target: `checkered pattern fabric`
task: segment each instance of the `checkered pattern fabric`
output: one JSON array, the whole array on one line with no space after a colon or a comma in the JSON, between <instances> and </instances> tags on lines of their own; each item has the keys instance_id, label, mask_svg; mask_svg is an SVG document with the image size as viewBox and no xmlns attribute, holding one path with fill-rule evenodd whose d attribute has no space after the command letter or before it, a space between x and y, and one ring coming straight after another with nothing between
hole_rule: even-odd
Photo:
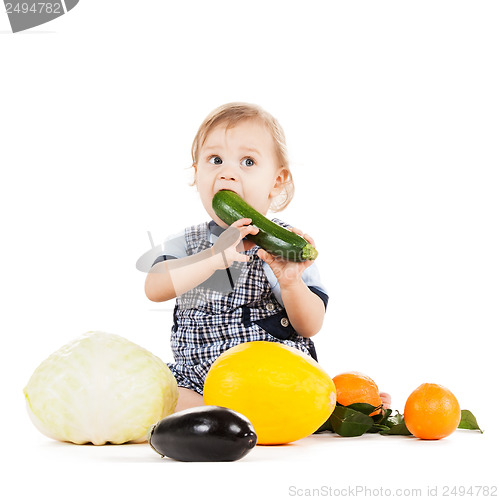
<instances>
[{"instance_id":1,"label":"checkered pattern fabric","mask_svg":"<svg viewBox=\"0 0 499 500\"><path fill-rule=\"evenodd\" d=\"M263 340L282 343L298 349L308 354L314 349L312 341L297 334L289 324L290 336L285 340L274 337L271 331L267 331L254 322L284 312L283 308L276 299L271 289L262 267L263 262L256 255L259 246L243 252L251 257L249 263L234 262L230 268L236 278L231 293L223 293L203 283L177 298L174 315L174 323L171 336L171 346L175 362L168 364L180 387L185 387L202 394L205 378L212 363L227 349L244 342ZM185 233L188 255L192 255L212 246L207 223L186 228Z\"/></svg>"}]
</instances>

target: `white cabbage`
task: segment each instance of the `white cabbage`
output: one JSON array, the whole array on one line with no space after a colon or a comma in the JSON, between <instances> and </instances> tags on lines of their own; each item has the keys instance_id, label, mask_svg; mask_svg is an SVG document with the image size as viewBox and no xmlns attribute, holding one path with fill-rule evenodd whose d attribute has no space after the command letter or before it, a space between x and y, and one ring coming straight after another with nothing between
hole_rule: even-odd
<instances>
[{"instance_id":1,"label":"white cabbage","mask_svg":"<svg viewBox=\"0 0 499 500\"><path fill-rule=\"evenodd\" d=\"M24 390L29 415L37 428L44 434L54 439L78 444L91 443L98 445L108 443L119 444L130 441L139 442L146 441L149 427L173 412L178 398L178 391L175 379L165 363L145 349L117 335L100 332L88 332L55 352L38 366Z\"/></svg>"}]
</instances>

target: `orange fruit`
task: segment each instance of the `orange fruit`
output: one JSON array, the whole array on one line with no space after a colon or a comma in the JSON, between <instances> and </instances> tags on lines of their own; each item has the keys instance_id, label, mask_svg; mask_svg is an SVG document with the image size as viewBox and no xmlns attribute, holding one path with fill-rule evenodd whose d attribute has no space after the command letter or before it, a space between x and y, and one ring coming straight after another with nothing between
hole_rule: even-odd
<instances>
[{"instance_id":1,"label":"orange fruit","mask_svg":"<svg viewBox=\"0 0 499 500\"><path fill-rule=\"evenodd\" d=\"M206 377L204 388L204 404L226 407L245 415L253 424L257 437L257 444L282 444L292 442L310 435L326 421L333 411L336 403L336 391L332 379L314 359L295 348L275 342L255 341L240 344L227 350L213 363Z\"/></svg>"},{"instance_id":2,"label":"orange fruit","mask_svg":"<svg viewBox=\"0 0 499 500\"><path fill-rule=\"evenodd\" d=\"M404 417L405 423L409 431L418 438L434 440L443 438L449 435L456 430L460 422L461 416L461 412L459 404L456 398L450 390L438 384L424 383L411 393L406 402L404 410Z\"/></svg>"},{"instance_id":3,"label":"orange fruit","mask_svg":"<svg viewBox=\"0 0 499 500\"><path fill-rule=\"evenodd\" d=\"M376 407L380 406L382 403L378 388L375 382L368 376L359 372L352 371L339 374L332 379L334 383L337 391L337 402L343 406L347 406L354 403L367 403ZM377 410L370 415L379 413L381 410Z\"/></svg>"}]
</instances>

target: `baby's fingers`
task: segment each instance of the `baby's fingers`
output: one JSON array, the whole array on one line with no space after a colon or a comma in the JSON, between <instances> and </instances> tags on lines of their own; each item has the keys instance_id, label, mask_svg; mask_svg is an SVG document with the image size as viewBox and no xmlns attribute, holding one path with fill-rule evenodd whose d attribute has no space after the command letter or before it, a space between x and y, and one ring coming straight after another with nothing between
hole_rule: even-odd
<instances>
[{"instance_id":1,"label":"baby's fingers","mask_svg":"<svg viewBox=\"0 0 499 500\"><path fill-rule=\"evenodd\" d=\"M315 247L315 243L313 239L310 235L306 234L304 234L303 237L306 241L308 241L311 245Z\"/></svg>"},{"instance_id":2,"label":"baby's fingers","mask_svg":"<svg viewBox=\"0 0 499 500\"><path fill-rule=\"evenodd\" d=\"M292 228L291 231L301 236L308 242L313 246L315 246L315 243L311 236L307 234L303 233L303 231L297 228Z\"/></svg>"},{"instance_id":3,"label":"baby's fingers","mask_svg":"<svg viewBox=\"0 0 499 500\"><path fill-rule=\"evenodd\" d=\"M251 226L252 218L243 218L234 222L228 229L236 229L239 233L239 240L245 238L249 233L254 235L258 233L259 229L255 226Z\"/></svg>"},{"instance_id":4,"label":"baby's fingers","mask_svg":"<svg viewBox=\"0 0 499 500\"><path fill-rule=\"evenodd\" d=\"M237 252L233 255L232 262L238 262L247 263L250 261L250 257L247 255Z\"/></svg>"},{"instance_id":5,"label":"baby's fingers","mask_svg":"<svg viewBox=\"0 0 499 500\"><path fill-rule=\"evenodd\" d=\"M259 231L259 228L255 227L257 226L248 225L243 227L240 230L241 238L243 238L250 234L256 235Z\"/></svg>"},{"instance_id":6,"label":"baby's fingers","mask_svg":"<svg viewBox=\"0 0 499 500\"><path fill-rule=\"evenodd\" d=\"M264 249L260 248L257 252L258 257L262 260L268 264L272 263L275 259L275 257L270 254L266 251Z\"/></svg>"},{"instance_id":7,"label":"baby's fingers","mask_svg":"<svg viewBox=\"0 0 499 500\"><path fill-rule=\"evenodd\" d=\"M251 224L252 220L251 218L243 218L234 222L231 226L239 229L250 224Z\"/></svg>"}]
</instances>

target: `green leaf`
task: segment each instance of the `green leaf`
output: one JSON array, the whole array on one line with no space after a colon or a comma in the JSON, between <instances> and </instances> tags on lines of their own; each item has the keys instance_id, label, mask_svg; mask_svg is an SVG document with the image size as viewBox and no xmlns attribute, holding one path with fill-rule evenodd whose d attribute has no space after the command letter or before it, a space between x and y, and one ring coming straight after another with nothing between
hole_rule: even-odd
<instances>
[{"instance_id":1,"label":"green leaf","mask_svg":"<svg viewBox=\"0 0 499 500\"><path fill-rule=\"evenodd\" d=\"M368 416L375 411L381 407L376 407L367 403L354 403L344 407L346 407L364 414Z\"/></svg>"},{"instance_id":2,"label":"green leaf","mask_svg":"<svg viewBox=\"0 0 499 500\"><path fill-rule=\"evenodd\" d=\"M386 435L413 435L407 428L404 419L403 415L397 411L395 415L391 415L387 418L385 423L389 430L382 430L379 434Z\"/></svg>"},{"instance_id":3,"label":"green leaf","mask_svg":"<svg viewBox=\"0 0 499 500\"><path fill-rule=\"evenodd\" d=\"M315 434L328 431L330 432L334 432L331 424L331 420L330 417L313 433Z\"/></svg>"},{"instance_id":4,"label":"green leaf","mask_svg":"<svg viewBox=\"0 0 499 500\"><path fill-rule=\"evenodd\" d=\"M404 423L404 419L403 414L401 414L397 409L395 414L388 417L386 425L390 427L392 427L399 424Z\"/></svg>"},{"instance_id":5,"label":"green leaf","mask_svg":"<svg viewBox=\"0 0 499 500\"><path fill-rule=\"evenodd\" d=\"M344 437L356 437L362 435L372 427L374 423L372 418L358 411L339 405L338 404L330 418L333 431Z\"/></svg>"},{"instance_id":6,"label":"green leaf","mask_svg":"<svg viewBox=\"0 0 499 500\"><path fill-rule=\"evenodd\" d=\"M373 427L366 432L372 433L385 432L390 431L390 427L389 427L385 425L376 424L376 423L372 426Z\"/></svg>"},{"instance_id":7,"label":"green leaf","mask_svg":"<svg viewBox=\"0 0 499 500\"><path fill-rule=\"evenodd\" d=\"M404 421L402 423L391 426L388 431L381 431L380 434L385 435L412 435L412 434L407 428Z\"/></svg>"},{"instance_id":8,"label":"green leaf","mask_svg":"<svg viewBox=\"0 0 499 500\"><path fill-rule=\"evenodd\" d=\"M388 431L390 428L388 425L388 419L391 414L392 410L388 408L387 410L383 410L378 414L372 416L374 424L367 432L372 433L376 433L384 431Z\"/></svg>"},{"instance_id":9,"label":"green leaf","mask_svg":"<svg viewBox=\"0 0 499 500\"><path fill-rule=\"evenodd\" d=\"M385 409L387 410L382 410L380 414L375 415L372 417L375 423L376 424L384 426L388 426L388 420L392 413L392 409Z\"/></svg>"},{"instance_id":10,"label":"green leaf","mask_svg":"<svg viewBox=\"0 0 499 500\"><path fill-rule=\"evenodd\" d=\"M478 430L483 434L483 430L479 426L475 417L471 411L467 410L461 410L461 418L460 422L458 426L459 429Z\"/></svg>"}]
</instances>

